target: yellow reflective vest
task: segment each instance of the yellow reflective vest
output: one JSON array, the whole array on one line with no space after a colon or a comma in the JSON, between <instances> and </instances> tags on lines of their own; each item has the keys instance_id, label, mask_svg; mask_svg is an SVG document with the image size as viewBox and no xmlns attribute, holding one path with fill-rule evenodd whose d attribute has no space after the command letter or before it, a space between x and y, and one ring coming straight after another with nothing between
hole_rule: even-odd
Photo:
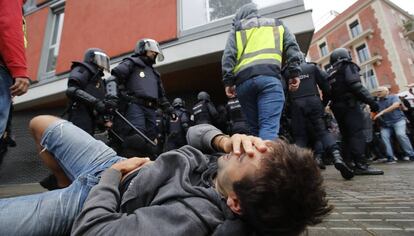
<instances>
[{"instance_id":1,"label":"yellow reflective vest","mask_svg":"<svg viewBox=\"0 0 414 236\"><path fill-rule=\"evenodd\" d=\"M280 21L275 19L261 18L250 18L240 22L240 24L236 29L237 62L236 66L234 67L233 71L236 76L241 71L251 66L259 64L274 64L280 68L282 61L283 42L284 28Z\"/></svg>"}]
</instances>

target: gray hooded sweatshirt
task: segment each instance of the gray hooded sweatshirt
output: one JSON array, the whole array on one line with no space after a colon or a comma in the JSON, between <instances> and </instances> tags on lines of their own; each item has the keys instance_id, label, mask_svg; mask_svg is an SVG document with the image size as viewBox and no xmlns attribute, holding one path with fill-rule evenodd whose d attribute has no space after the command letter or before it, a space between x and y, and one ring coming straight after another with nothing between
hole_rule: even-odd
<instances>
[{"instance_id":1,"label":"gray hooded sweatshirt","mask_svg":"<svg viewBox=\"0 0 414 236\"><path fill-rule=\"evenodd\" d=\"M200 150L209 153L215 152L211 145L211 140L222 132L211 125L204 124L191 127L188 132L187 138L190 145L162 154L156 161L141 168L138 173L131 181L125 192L118 190L121 177L120 172L110 168L104 171L98 184L92 188L81 212L74 224L72 230L72 235L195 235L208 235L208 227L213 230L227 218L232 218L233 215L220 194L202 178L211 168L210 156L203 154Z\"/></svg>"},{"instance_id":2,"label":"gray hooded sweatshirt","mask_svg":"<svg viewBox=\"0 0 414 236\"><path fill-rule=\"evenodd\" d=\"M237 78L233 72L233 71L237 64L236 28L240 23L241 21L253 18L259 18L261 17L258 12L256 4L250 3L242 6L236 13L233 19L233 24L229 34L222 58L222 70L223 82L225 86L237 85L248 79L261 75L266 75L275 77L281 79L281 71L283 69L271 64L262 64L250 66L239 72ZM286 63L285 67L286 69L284 75L287 79L293 78L301 74L301 70L299 66L300 63L303 59L303 57L294 35L290 33L287 27L284 26L283 43L283 47L282 51L283 55L283 59Z\"/></svg>"}]
</instances>

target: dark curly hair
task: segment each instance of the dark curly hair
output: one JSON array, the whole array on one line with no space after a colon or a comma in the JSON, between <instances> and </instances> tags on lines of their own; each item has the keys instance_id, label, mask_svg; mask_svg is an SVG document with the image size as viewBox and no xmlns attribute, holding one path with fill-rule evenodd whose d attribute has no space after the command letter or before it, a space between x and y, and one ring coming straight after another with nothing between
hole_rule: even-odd
<instances>
[{"instance_id":1,"label":"dark curly hair","mask_svg":"<svg viewBox=\"0 0 414 236\"><path fill-rule=\"evenodd\" d=\"M328 204L322 178L320 171L315 162L311 151L279 140L269 143L269 150L261 161L260 171L253 176L247 176L234 184L233 188L240 201L242 212L242 217L255 231L261 235L297 235L304 231L308 225L314 225L321 222L324 217L334 208Z\"/></svg>"}]
</instances>

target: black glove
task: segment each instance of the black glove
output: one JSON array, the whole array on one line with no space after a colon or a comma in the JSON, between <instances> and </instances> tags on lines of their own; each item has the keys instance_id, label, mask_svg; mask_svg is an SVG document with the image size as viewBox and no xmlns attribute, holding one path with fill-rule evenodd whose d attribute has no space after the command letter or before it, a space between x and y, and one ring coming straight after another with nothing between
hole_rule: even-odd
<instances>
[{"instance_id":1,"label":"black glove","mask_svg":"<svg viewBox=\"0 0 414 236\"><path fill-rule=\"evenodd\" d=\"M166 108L164 112L164 113L168 115L174 120L177 118L177 114L175 112L173 107L171 106L170 106Z\"/></svg>"},{"instance_id":2,"label":"black glove","mask_svg":"<svg viewBox=\"0 0 414 236\"><path fill-rule=\"evenodd\" d=\"M111 114L117 109L118 105L116 100L112 99L103 99L105 100L100 100L96 103L94 107L97 112L98 110L98 113L105 114Z\"/></svg>"},{"instance_id":3,"label":"black glove","mask_svg":"<svg viewBox=\"0 0 414 236\"><path fill-rule=\"evenodd\" d=\"M378 112L379 110L379 105L375 102L373 102L370 104L369 105L372 112Z\"/></svg>"}]
</instances>

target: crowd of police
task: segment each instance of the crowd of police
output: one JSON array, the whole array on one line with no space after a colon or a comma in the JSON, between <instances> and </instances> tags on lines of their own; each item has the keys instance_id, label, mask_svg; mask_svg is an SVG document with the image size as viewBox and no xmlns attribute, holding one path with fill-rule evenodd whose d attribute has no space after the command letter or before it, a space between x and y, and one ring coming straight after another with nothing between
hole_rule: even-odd
<instances>
[{"instance_id":1,"label":"crowd of police","mask_svg":"<svg viewBox=\"0 0 414 236\"><path fill-rule=\"evenodd\" d=\"M249 128L237 97L229 97L226 105L215 106L207 92L203 91L198 93L196 103L188 110L184 99L176 97L171 104L167 98L159 73L153 67L157 60L162 61L163 55L158 43L151 39L143 39L137 42L134 53L110 71L109 58L103 50L96 48L91 48L86 51L83 61L72 64L66 93L70 101L64 114L67 119L93 136L98 131L108 131L108 144L120 155L128 157L139 156L147 156L154 160L161 153L186 145L186 132L190 126L203 123L213 124L229 135L236 133L250 134ZM340 48L333 51L330 59L331 69L326 73L315 64L303 61L300 66L303 73L300 77L301 83L298 89L294 91L286 90L286 100L279 135L283 138L295 143L299 146L313 149L316 161L321 169L326 169L325 164L332 163L345 179L350 179L355 175L381 175L383 171L369 166L368 160L373 152L378 158L382 152L377 145L367 142L367 123L372 126L371 119L364 109L366 103L372 112L377 112L379 108L375 100L361 83L359 76L359 67L354 63L348 50ZM48 189L54 189L54 177L50 176L40 183ZM103 79L105 70L112 74L109 78ZM339 132L335 132L335 127L339 128Z\"/></svg>"},{"instance_id":2,"label":"crowd of police","mask_svg":"<svg viewBox=\"0 0 414 236\"><path fill-rule=\"evenodd\" d=\"M184 99L176 97L171 104L166 96L159 73L153 67L157 60L162 61L163 55L158 43L152 39L143 39L138 41L133 54L125 59L110 71L109 57L102 49L92 48L86 50L83 61L76 61L72 63L66 92L69 102L63 117L93 136L97 132L108 131L108 143L119 155L127 157L144 156L154 159L163 152L186 145L186 134L189 127L195 124L212 124L231 134L236 133L248 133L248 128L241 111L237 98L231 98L226 106L215 106L207 92L202 91L197 94L197 102L189 112L187 108ZM54 176L50 176L41 181L41 185L49 189L57 188ZM111 77L104 79L104 71L111 72Z\"/></svg>"}]
</instances>

